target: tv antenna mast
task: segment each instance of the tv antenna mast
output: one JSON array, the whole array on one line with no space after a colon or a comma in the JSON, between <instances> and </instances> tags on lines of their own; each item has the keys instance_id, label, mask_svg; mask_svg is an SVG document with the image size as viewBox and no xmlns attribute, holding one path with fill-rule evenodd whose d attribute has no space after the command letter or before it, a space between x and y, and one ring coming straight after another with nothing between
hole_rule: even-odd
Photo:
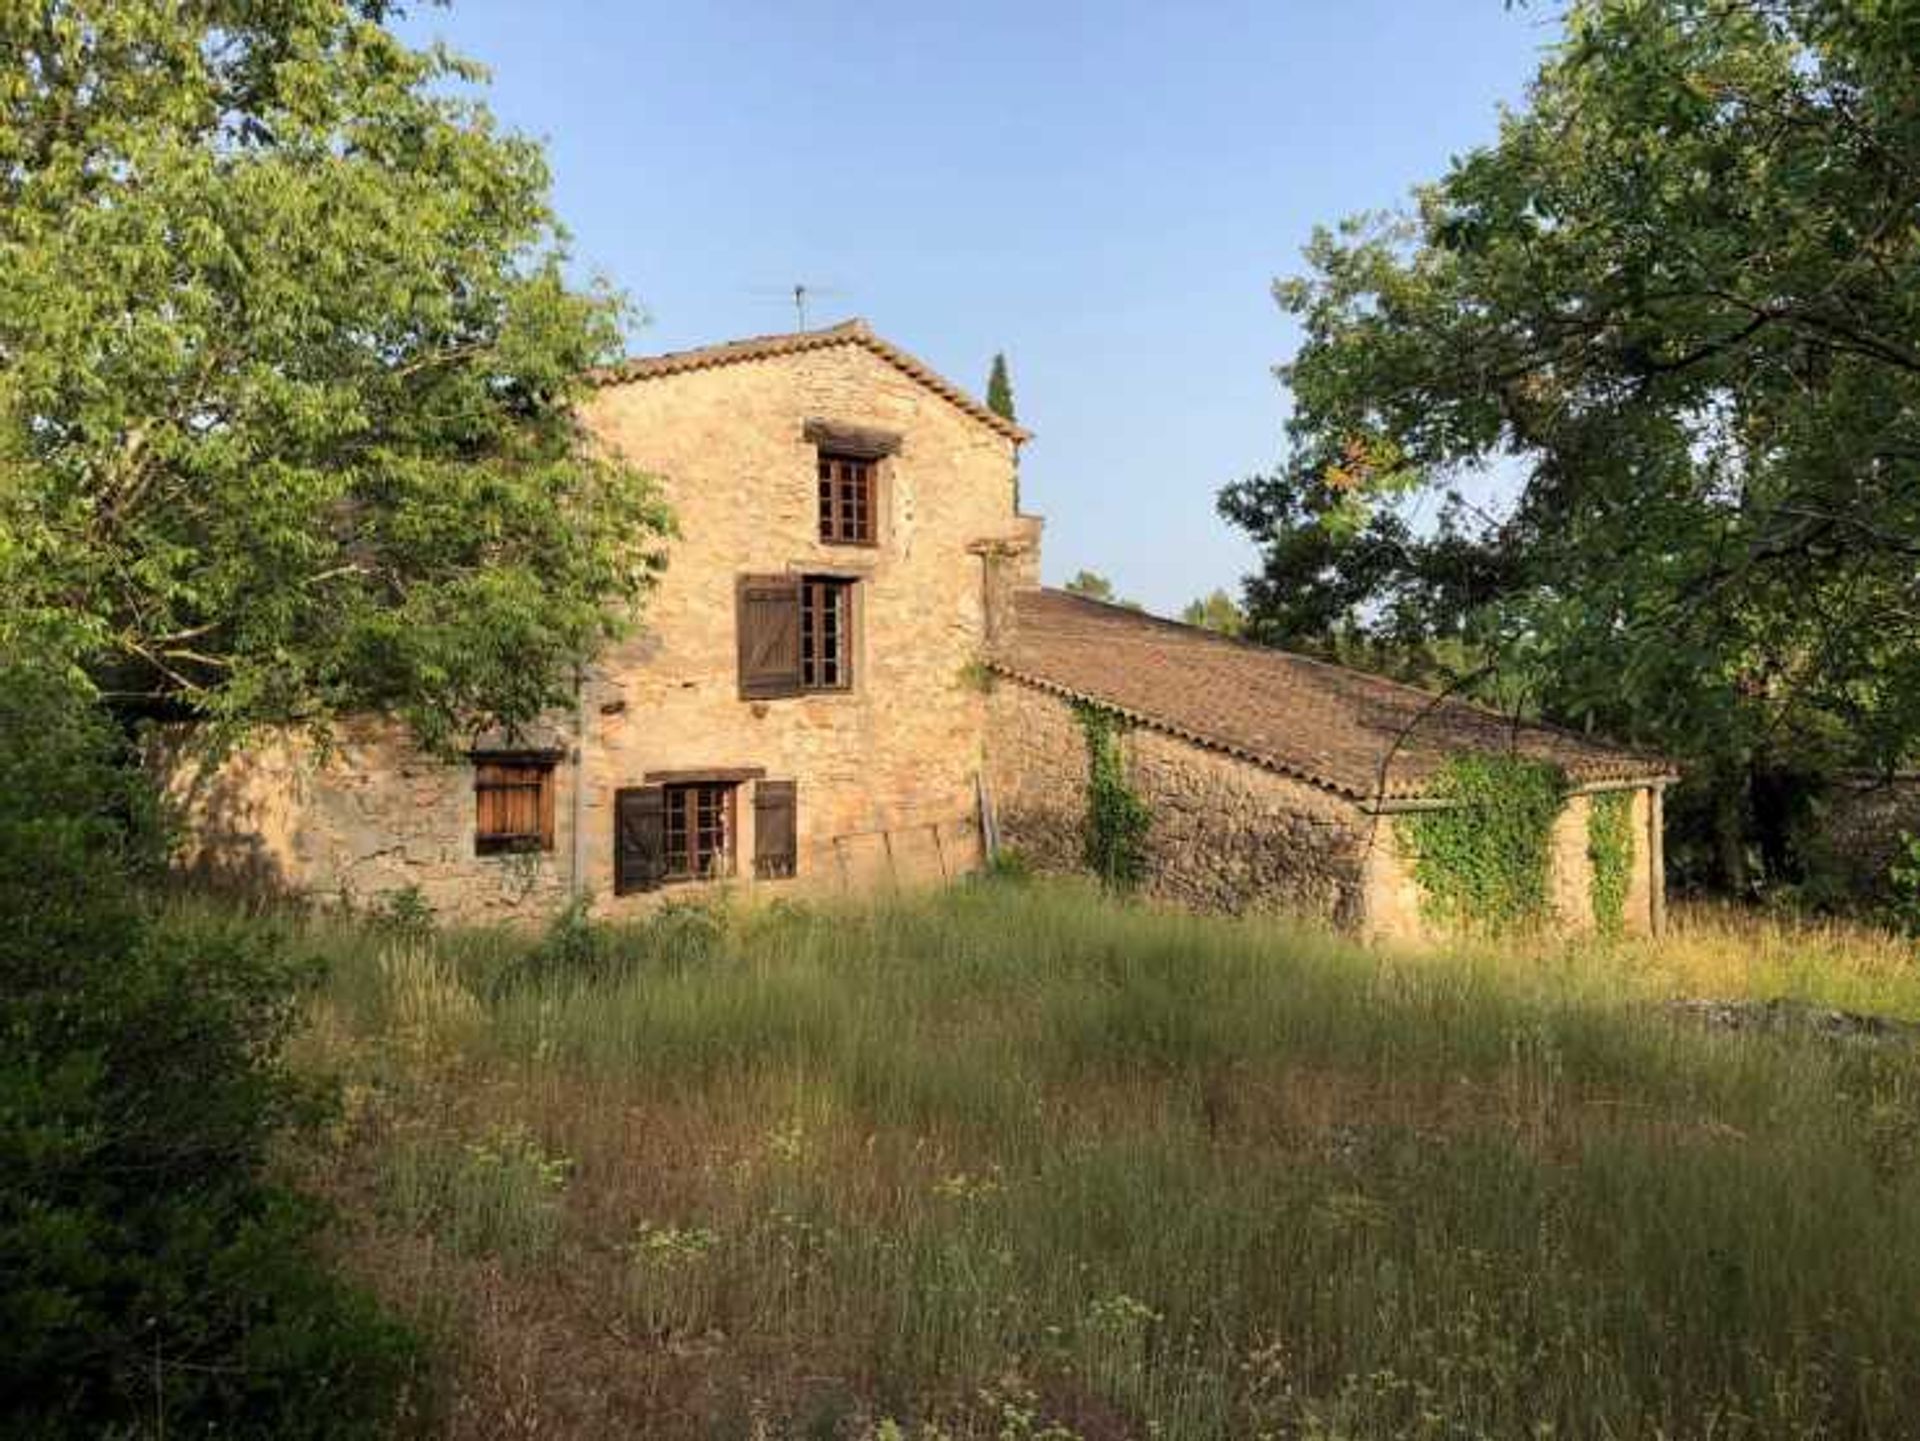
<instances>
[{"instance_id":1,"label":"tv antenna mast","mask_svg":"<svg viewBox=\"0 0 1920 1441\"><path fill-rule=\"evenodd\" d=\"M788 301L793 306L797 331L804 332L809 329L809 305L817 299L839 296L842 292L832 287L803 282L796 282L790 286L776 289L769 287L755 287L751 293L766 299L771 299L778 296Z\"/></svg>"}]
</instances>

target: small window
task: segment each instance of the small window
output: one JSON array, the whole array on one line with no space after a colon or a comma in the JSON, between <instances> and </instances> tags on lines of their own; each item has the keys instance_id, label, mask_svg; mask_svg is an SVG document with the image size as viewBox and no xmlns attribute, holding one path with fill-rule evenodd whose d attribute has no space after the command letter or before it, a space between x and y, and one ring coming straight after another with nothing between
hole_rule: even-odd
<instances>
[{"instance_id":1,"label":"small window","mask_svg":"<svg viewBox=\"0 0 1920 1441\"><path fill-rule=\"evenodd\" d=\"M818 457L819 493L819 532L821 540L828 543L870 545L876 544L875 519L875 461L871 458L841 454L821 450Z\"/></svg>"},{"instance_id":2,"label":"small window","mask_svg":"<svg viewBox=\"0 0 1920 1441\"><path fill-rule=\"evenodd\" d=\"M665 880L716 879L734 874L735 785L728 783L688 783L662 787L664 803L662 849Z\"/></svg>"},{"instance_id":3,"label":"small window","mask_svg":"<svg viewBox=\"0 0 1920 1441\"><path fill-rule=\"evenodd\" d=\"M807 690L847 689L851 684L852 580L809 576L801 582L800 630L801 688Z\"/></svg>"},{"instance_id":4,"label":"small window","mask_svg":"<svg viewBox=\"0 0 1920 1441\"><path fill-rule=\"evenodd\" d=\"M554 760L535 758L475 758L476 853L482 855L553 850L554 844Z\"/></svg>"}]
</instances>

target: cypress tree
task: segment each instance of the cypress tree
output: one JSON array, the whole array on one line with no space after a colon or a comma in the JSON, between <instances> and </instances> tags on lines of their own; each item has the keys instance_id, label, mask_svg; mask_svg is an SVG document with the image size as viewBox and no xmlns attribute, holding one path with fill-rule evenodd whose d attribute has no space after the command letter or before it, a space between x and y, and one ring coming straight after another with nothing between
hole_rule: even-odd
<instances>
[{"instance_id":1,"label":"cypress tree","mask_svg":"<svg viewBox=\"0 0 1920 1441\"><path fill-rule=\"evenodd\" d=\"M989 410L1009 421L1016 421L1016 415L1006 359L1004 353L996 353L993 359L986 391L986 405Z\"/></svg>"}]
</instances>

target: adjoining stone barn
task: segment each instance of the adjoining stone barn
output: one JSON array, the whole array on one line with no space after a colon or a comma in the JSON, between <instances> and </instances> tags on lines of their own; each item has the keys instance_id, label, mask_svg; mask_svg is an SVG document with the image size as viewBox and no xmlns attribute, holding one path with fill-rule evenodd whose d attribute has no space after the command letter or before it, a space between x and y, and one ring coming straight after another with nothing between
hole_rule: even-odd
<instances>
[{"instance_id":1,"label":"adjoining stone barn","mask_svg":"<svg viewBox=\"0 0 1920 1441\"><path fill-rule=\"evenodd\" d=\"M540 918L580 894L611 915L724 889L756 895L834 894L951 880L982 868L990 843L1017 848L1043 869L1079 868L1089 762L1077 705L1115 720L1119 763L1145 811L1146 894L1199 908L1296 910L1369 935L1415 935L1431 920L1391 817L1423 806L1449 756L1516 753L1551 760L1575 783L1552 837L1554 915L1566 925L1590 925L1587 810L1595 793L1630 792L1635 848L1626 924L1657 926L1661 883L1659 789L1672 775L1660 762L1363 675L1042 589L1039 583L1041 520L1017 511L1016 467L1026 433L857 320L825 330L753 339L627 362L599 374L582 420L595 439L658 478L680 526L638 632L584 673L573 705L516 735L477 734L455 760L421 753L393 721L349 719L323 748L298 730L267 734L214 764L173 736L155 752L189 824L183 864L216 880L360 905L407 892L447 919Z\"/></svg>"},{"instance_id":2,"label":"adjoining stone barn","mask_svg":"<svg viewBox=\"0 0 1920 1441\"><path fill-rule=\"evenodd\" d=\"M1405 820L1453 805L1440 791L1450 766L1463 757L1532 761L1565 777L1565 797L1550 822L1542 880L1548 920L1570 931L1595 927L1595 806L1619 809L1617 925L1640 934L1663 925L1662 791L1676 774L1661 760L1552 727L1519 723L1489 710L1346 667L1245 642L1064 592L1031 587L1016 593L992 648L988 777L999 837L1043 870L1075 870L1085 842L1089 756L1082 714L1088 706L1121 717L1125 771L1148 816L1144 888L1147 894L1201 910L1291 912L1374 938L1423 939L1439 930Z\"/></svg>"}]
</instances>

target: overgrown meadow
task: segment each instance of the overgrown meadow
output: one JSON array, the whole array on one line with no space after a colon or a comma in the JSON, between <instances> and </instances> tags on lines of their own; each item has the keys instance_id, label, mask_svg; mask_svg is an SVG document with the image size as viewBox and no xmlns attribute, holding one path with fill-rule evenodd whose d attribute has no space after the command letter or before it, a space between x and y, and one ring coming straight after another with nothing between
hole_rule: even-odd
<instances>
[{"instance_id":1,"label":"overgrown meadow","mask_svg":"<svg viewBox=\"0 0 1920 1441\"><path fill-rule=\"evenodd\" d=\"M1791 995L1920 1016L1916 957L1892 939L1688 916L1662 945L1483 947L1444 956L1385 956L1275 924L1198 919L1127 906L1079 888L1000 882L856 909L673 909L645 926L563 924L545 936L435 931L418 923L294 923L330 963L300 1059L345 1080L346 1107L323 1144L292 1162L340 1207L334 1242L345 1265L421 1326L437 1356L430 1423L452 1436L1867 1437L1909 1435L1920 1397L1920 1063L1907 1047L1710 1031L1660 1009L1668 995Z\"/></svg>"}]
</instances>

